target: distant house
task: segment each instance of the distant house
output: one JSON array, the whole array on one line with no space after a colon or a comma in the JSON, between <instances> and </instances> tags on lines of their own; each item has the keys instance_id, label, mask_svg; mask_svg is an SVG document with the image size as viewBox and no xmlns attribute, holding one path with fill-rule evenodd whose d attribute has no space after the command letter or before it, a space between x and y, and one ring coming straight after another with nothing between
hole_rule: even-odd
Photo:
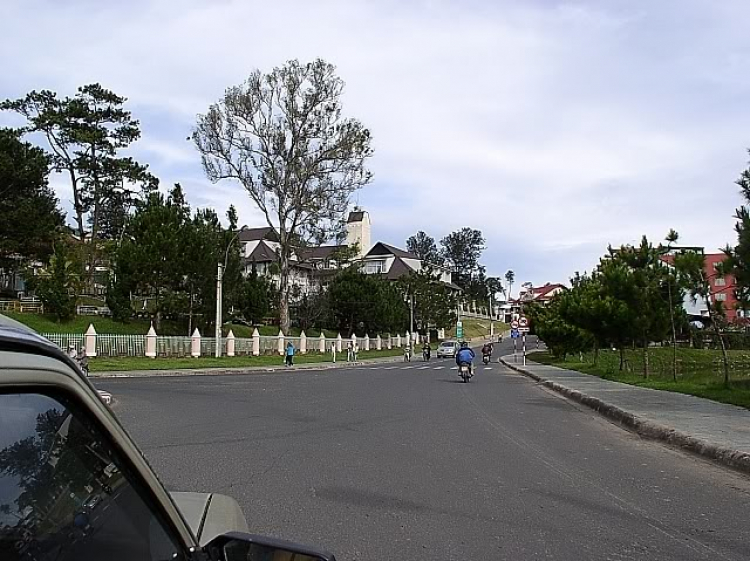
<instances>
[{"instance_id":1,"label":"distant house","mask_svg":"<svg viewBox=\"0 0 750 561\"><path fill-rule=\"evenodd\" d=\"M716 269L726 258L725 253L704 253L704 273L709 282L711 290L709 297L712 304L721 303L728 323L735 323L746 317L745 311L737 309L738 301L736 297L736 284L734 276L730 274L720 276ZM683 301L683 307L689 317L693 320L708 317L708 311L705 301L701 299L694 301L688 293ZM703 253L703 247L691 247L689 248L675 248L672 254L663 256L662 260L669 265L673 265L675 253L686 249Z\"/></svg>"},{"instance_id":2,"label":"distant house","mask_svg":"<svg viewBox=\"0 0 750 561\"><path fill-rule=\"evenodd\" d=\"M568 289L566 286L560 283L547 283L536 288L530 283L523 283L518 298L509 300L499 306L499 315L503 317L504 321L509 324L514 315L520 314L523 310L523 306L530 303L535 303L545 306L549 304L555 296Z\"/></svg>"},{"instance_id":3,"label":"distant house","mask_svg":"<svg viewBox=\"0 0 750 561\"><path fill-rule=\"evenodd\" d=\"M396 280L413 272L421 272L425 265L416 255L382 242L377 242L360 261L361 270L366 274L379 274L389 280ZM450 269L439 265L429 264L431 271L440 277L440 281L453 290L461 290L452 281Z\"/></svg>"},{"instance_id":4,"label":"distant house","mask_svg":"<svg viewBox=\"0 0 750 561\"><path fill-rule=\"evenodd\" d=\"M299 296L324 289L328 281L344 266L355 264L366 274L378 274L389 280L396 280L409 273L422 271L423 264L416 255L382 242L371 245L371 223L368 211L354 209L347 218L345 243L338 245L326 245L315 247L302 247L294 250L291 259L291 283ZM268 275L278 283L278 260L279 238L275 229L268 227L245 229L240 234L244 272L248 276L252 271ZM461 290L451 280L450 269L437 265L429 265L433 272L440 275L440 280L454 290ZM358 250L355 254L347 255L347 250L355 246ZM342 257L347 257L346 262L342 262Z\"/></svg>"}]
</instances>

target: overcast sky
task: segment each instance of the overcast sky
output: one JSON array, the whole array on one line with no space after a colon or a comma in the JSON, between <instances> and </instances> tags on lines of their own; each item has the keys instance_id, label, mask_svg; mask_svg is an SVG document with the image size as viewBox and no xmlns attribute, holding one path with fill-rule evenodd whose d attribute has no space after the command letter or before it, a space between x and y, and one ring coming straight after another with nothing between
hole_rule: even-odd
<instances>
[{"instance_id":1,"label":"overcast sky","mask_svg":"<svg viewBox=\"0 0 750 561\"><path fill-rule=\"evenodd\" d=\"M192 206L213 206L223 215L230 202L239 207L241 224L263 225L262 219L237 183L212 184L204 177L198 154L187 138L196 119L229 86L241 83L254 67L267 71L293 57L305 62L320 56L336 65L345 83L344 114L360 119L374 133L373 183L358 194L358 201L373 217L373 238L403 247L405 238L421 228L437 239L465 225L482 230L488 241L483 261L493 276L514 268L517 282L566 281L577 270L591 270L608 245L635 242L643 233L659 241L672 226L680 232L684 243L714 249L733 241L733 211L741 202L734 180L746 165L750 141L750 41L747 0L581 1L316 1L73 1L5 0L0 25L0 98L18 98L31 89L49 89L72 96L77 86L96 81L129 99L128 107L141 122L143 135L131 151L161 179L163 188L182 182ZM62 178L53 179L63 204L69 209L70 192ZM16 123L7 116L0 116L0 123Z\"/></svg>"}]
</instances>

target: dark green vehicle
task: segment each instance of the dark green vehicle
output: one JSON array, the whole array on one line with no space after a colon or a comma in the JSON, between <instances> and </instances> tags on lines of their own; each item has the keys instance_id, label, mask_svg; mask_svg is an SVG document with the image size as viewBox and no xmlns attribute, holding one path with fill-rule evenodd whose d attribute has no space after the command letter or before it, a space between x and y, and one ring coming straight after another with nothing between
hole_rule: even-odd
<instances>
[{"instance_id":1,"label":"dark green vehicle","mask_svg":"<svg viewBox=\"0 0 750 561\"><path fill-rule=\"evenodd\" d=\"M250 535L244 515L234 498L212 493L168 493L128 434L78 367L53 344L10 319L0 316L0 561L70 561L74 560L139 561L198 561L333 560L334 556L317 550L269 538Z\"/></svg>"}]
</instances>

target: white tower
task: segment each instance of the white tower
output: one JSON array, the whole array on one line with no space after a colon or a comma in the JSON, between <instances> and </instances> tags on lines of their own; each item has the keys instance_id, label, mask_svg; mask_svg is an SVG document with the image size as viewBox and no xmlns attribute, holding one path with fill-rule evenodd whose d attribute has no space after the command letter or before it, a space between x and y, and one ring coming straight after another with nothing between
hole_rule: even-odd
<instances>
[{"instance_id":1,"label":"white tower","mask_svg":"<svg viewBox=\"0 0 750 561\"><path fill-rule=\"evenodd\" d=\"M362 257L370 251L371 247L371 224L368 212L356 207L353 211L349 213L347 221L347 234L346 243L349 247L355 244L359 244L360 251L358 257Z\"/></svg>"}]
</instances>

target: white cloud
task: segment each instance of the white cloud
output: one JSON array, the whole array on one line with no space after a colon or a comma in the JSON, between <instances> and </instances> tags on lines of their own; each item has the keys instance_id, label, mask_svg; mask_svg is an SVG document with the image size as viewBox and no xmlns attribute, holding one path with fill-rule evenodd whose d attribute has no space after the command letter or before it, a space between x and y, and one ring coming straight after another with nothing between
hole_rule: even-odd
<instances>
[{"instance_id":1,"label":"white cloud","mask_svg":"<svg viewBox=\"0 0 750 561\"><path fill-rule=\"evenodd\" d=\"M674 226L692 243L718 247L733 239L731 214L740 201L731 183L745 163L750 121L745 100L750 84L744 2L677 1L641 4L610 2L369 2L364 0L272 3L140 1L121 6L114 3L62 3L33 1L9 5L0 28L0 50L13 53L0 77L0 96L17 97L32 88L51 88L69 94L80 84L96 80L127 97L145 132L134 150L167 185L180 180L194 206L214 205L222 216L230 201L239 206L242 222L262 222L241 188L230 183L212 185L203 177L197 153L186 140L197 114L256 67L267 70L291 58L306 60L320 56L335 63L346 83L345 112L361 119L373 131L377 153L371 164L377 181L359 194L359 202L371 210L376 237L398 244L419 228L440 237L461 226L481 228L488 239L487 264L494 275L514 267L520 280L565 280L574 270L590 269L608 244L637 240L644 233L657 239Z\"/></svg>"}]
</instances>

